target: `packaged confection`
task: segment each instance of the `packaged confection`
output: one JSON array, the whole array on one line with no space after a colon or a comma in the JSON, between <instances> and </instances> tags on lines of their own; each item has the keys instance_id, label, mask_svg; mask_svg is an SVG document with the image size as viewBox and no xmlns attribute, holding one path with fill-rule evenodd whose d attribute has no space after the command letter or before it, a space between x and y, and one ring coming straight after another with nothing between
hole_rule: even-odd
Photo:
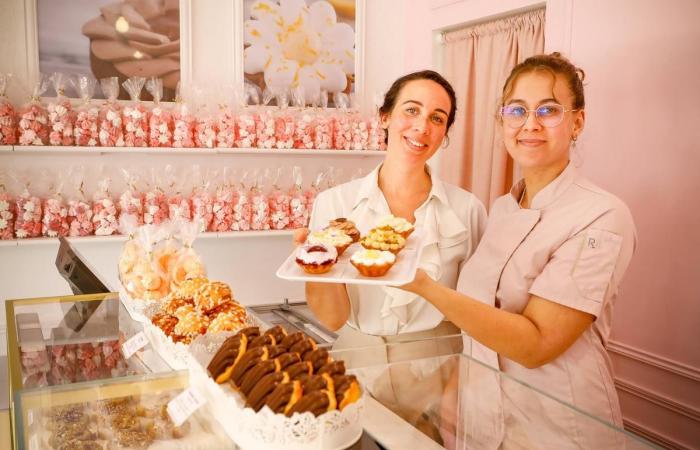
<instances>
[{"instance_id":1,"label":"packaged confection","mask_svg":"<svg viewBox=\"0 0 700 450\"><path fill-rule=\"evenodd\" d=\"M4 169L0 169L0 240L8 240L13 239L16 213L16 204L13 198L7 190L9 179Z\"/></svg>"},{"instance_id":2,"label":"packaged confection","mask_svg":"<svg viewBox=\"0 0 700 450\"><path fill-rule=\"evenodd\" d=\"M97 146L99 143L99 107L91 101L95 93L96 81L93 77L86 75L78 75L72 80L75 89L81 99L81 103L76 110L75 121L73 128L73 133L76 146Z\"/></svg>"},{"instance_id":3,"label":"packaged confection","mask_svg":"<svg viewBox=\"0 0 700 450\"><path fill-rule=\"evenodd\" d=\"M340 150L351 150L352 148L353 116L349 109L350 105L350 99L345 93L334 93L334 99L337 110L334 121L333 136L333 148Z\"/></svg>"},{"instance_id":4,"label":"packaged confection","mask_svg":"<svg viewBox=\"0 0 700 450\"><path fill-rule=\"evenodd\" d=\"M165 176L167 187L166 193L168 200L168 215L171 222L188 222L192 220L192 209L190 197L183 194L185 185L188 181L186 176L179 176L173 166L167 165L165 169Z\"/></svg>"},{"instance_id":5,"label":"packaged confection","mask_svg":"<svg viewBox=\"0 0 700 450\"><path fill-rule=\"evenodd\" d=\"M158 225L169 219L169 209L167 196L163 188L163 182L162 177L154 167L151 171L151 178L150 187L144 195L144 215L143 224Z\"/></svg>"},{"instance_id":6,"label":"packaged confection","mask_svg":"<svg viewBox=\"0 0 700 450\"><path fill-rule=\"evenodd\" d=\"M15 200L16 209L15 228L15 237L19 239L37 237L41 236L42 224L42 202L40 198L30 193L30 176L27 176L23 183L24 187L22 192Z\"/></svg>"},{"instance_id":7,"label":"packaged confection","mask_svg":"<svg viewBox=\"0 0 700 450\"><path fill-rule=\"evenodd\" d=\"M55 72L50 79L56 93L56 98L49 100L47 107L49 122L49 144L55 146L61 145L66 146L74 145L75 141L73 131L75 116L70 99L66 97L66 91L69 79L68 75L60 72Z\"/></svg>"},{"instance_id":8,"label":"packaged confection","mask_svg":"<svg viewBox=\"0 0 700 450\"><path fill-rule=\"evenodd\" d=\"M131 236L122 249L118 263L119 276L122 285L131 298L138 301L149 301L163 299L170 291L167 269L169 262L173 258L180 246L171 236L171 230L164 225L144 225L138 228L132 219L121 219L120 224L120 231Z\"/></svg>"},{"instance_id":9,"label":"packaged confection","mask_svg":"<svg viewBox=\"0 0 700 450\"><path fill-rule=\"evenodd\" d=\"M195 146L201 148L214 148L218 145L216 139L217 133L217 123L215 99L212 95L206 94L200 89L196 90L198 106L196 113L196 119L194 133L194 138Z\"/></svg>"},{"instance_id":10,"label":"packaged confection","mask_svg":"<svg viewBox=\"0 0 700 450\"><path fill-rule=\"evenodd\" d=\"M13 145L17 143L17 115L14 107L10 101L6 96L6 91L8 83L11 78L11 74L0 73L0 145Z\"/></svg>"},{"instance_id":11,"label":"packaged confection","mask_svg":"<svg viewBox=\"0 0 700 450\"><path fill-rule=\"evenodd\" d=\"M42 212L42 232L43 236L49 237L68 236L69 232L68 213L68 208L66 203L62 194L63 184L59 177L58 183L50 187L50 194L44 201Z\"/></svg>"},{"instance_id":12,"label":"packaged confection","mask_svg":"<svg viewBox=\"0 0 700 450\"><path fill-rule=\"evenodd\" d=\"M233 90L231 86L225 86L220 93L221 97L218 102L217 106L216 117L217 147L224 148L231 148L235 146L236 134L236 120L232 105L233 97Z\"/></svg>"},{"instance_id":13,"label":"packaged confection","mask_svg":"<svg viewBox=\"0 0 700 450\"><path fill-rule=\"evenodd\" d=\"M266 107L270 102L274 96L272 92L267 88L263 93L263 103L256 117L256 128L257 148L272 149L276 147L275 132L275 115L273 109L270 107Z\"/></svg>"},{"instance_id":14,"label":"packaged confection","mask_svg":"<svg viewBox=\"0 0 700 450\"><path fill-rule=\"evenodd\" d=\"M122 122L125 146L132 147L144 147L148 146L149 130L149 116L148 111L144 104L140 101L140 96L146 80L144 77L140 77L134 76L121 83L131 98L131 102L122 108Z\"/></svg>"},{"instance_id":15,"label":"packaged confection","mask_svg":"<svg viewBox=\"0 0 700 450\"><path fill-rule=\"evenodd\" d=\"M163 95L163 80L152 76L146 83L146 89L153 97L153 105L148 115L149 119L148 126L149 132L148 147L171 147L173 144L173 124L171 112L165 105L161 104L161 100Z\"/></svg>"},{"instance_id":16,"label":"packaged confection","mask_svg":"<svg viewBox=\"0 0 700 450\"><path fill-rule=\"evenodd\" d=\"M191 196L192 214L192 220L198 224L198 232L204 232L208 230L213 218L213 200L209 190L209 177L203 177L200 167L197 164L193 169L193 175L194 183Z\"/></svg>"},{"instance_id":17,"label":"packaged confection","mask_svg":"<svg viewBox=\"0 0 700 450\"><path fill-rule=\"evenodd\" d=\"M369 136L369 123L357 112L352 115L352 139L351 150L365 150L368 148Z\"/></svg>"},{"instance_id":18,"label":"packaged confection","mask_svg":"<svg viewBox=\"0 0 700 450\"><path fill-rule=\"evenodd\" d=\"M41 73L39 79L34 85L32 91L30 101L21 108L18 115L18 143L21 145L47 145L49 132L48 114L45 108L41 103L41 96L46 92L48 85L48 81Z\"/></svg>"},{"instance_id":19,"label":"packaged confection","mask_svg":"<svg viewBox=\"0 0 700 450\"><path fill-rule=\"evenodd\" d=\"M315 179L311 183L308 188L304 192L304 198L305 196L309 217L316 197L321 190L322 190L321 185L326 182L326 178L328 174L327 170L318 173Z\"/></svg>"},{"instance_id":20,"label":"packaged confection","mask_svg":"<svg viewBox=\"0 0 700 450\"><path fill-rule=\"evenodd\" d=\"M288 108L289 100L288 90L282 89L275 94L277 107L273 112L275 124L275 148L280 149L289 149L294 148L295 118L293 112Z\"/></svg>"},{"instance_id":21,"label":"packaged confection","mask_svg":"<svg viewBox=\"0 0 700 450\"><path fill-rule=\"evenodd\" d=\"M290 221L290 206L291 198L288 192L279 187L282 182L282 170L280 167L274 179L271 191L268 196L270 224L270 229L277 230L288 228Z\"/></svg>"},{"instance_id":22,"label":"packaged confection","mask_svg":"<svg viewBox=\"0 0 700 450\"><path fill-rule=\"evenodd\" d=\"M332 149L333 147L334 124L334 120L332 115L328 113L328 93L323 89L320 94L320 109L315 116L313 128L314 144L314 148L323 150Z\"/></svg>"},{"instance_id":23,"label":"packaged confection","mask_svg":"<svg viewBox=\"0 0 700 450\"><path fill-rule=\"evenodd\" d=\"M374 102L373 113L369 120L369 134L367 148L370 150L386 150L386 131L381 122L381 116L379 109L383 102L383 96L378 94L374 96Z\"/></svg>"},{"instance_id":24,"label":"packaged confection","mask_svg":"<svg viewBox=\"0 0 700 450\"><path fill-rule=\"evenodd\" d=\"M182 244L182 247L176 252L175 257L170 259L167 267L170 283L171 292L180 288L186 280L197 278L206 277L206 271L203 263L200 258L193 249L193 244L199 232L197 223L192 222L181 222L177 224L177 230L176 235Z\"/></svg>"},{"instance_id":25,"label":"packaged confection","mask_svg":"<svg viewBox=\"0 0 700 450\"><path fill-rule=\"evenodd\" d=\"M234 193L233 208L233 221L231 227L232 231L246 231L250 230L251 217L252 213L252 207L250 197L250 192L246 187L246 181L248 177L247 171L242 177Z\"/></svg>"},{"instance_id":26,"label":"packaged confection","mask_svg":"<svg viewBox=\"0 0 700 450\"><path fill-rule=\"evenodd\" d=\"M251 230L270 230L270 208L267 194L263 190L264 182L263 180L268 177L259 176L255 177L249 193L249 196L251 204Z\"/></svg>"},{"instance_id":27,"label":"packaged confection","mask_svg":"<svg viewBox=\"0 0 700 450\"><path fill-rule=\"evenodd\" d=\"M71 171L71 182L73 185L73 190L70 194L68 205L68 213L67 218L69 229L68 236L88 236L93 234L94 230L94 225L92 221L93 212L91 204L84 191L84 182L85 170L84 166L79 166Z\"/></svg>"},{"instance_id":28,"label":"packaged confection","mask_svg":"<svg viewBox=\"0 0 700 450\"><path fill-rule=\"evenodd\" d=\"M109 191L111 180L107 177L103 177L98 183L98 188L93 197L93 215L92 219L94 227L94 233L98 236L108 236L118 233L118 209Z\"/></svg>"},{"instance_id":29,"label":"packaged confection","mask_svg":"<svg viewBox=\"0 0 700 450\"><path fill-rule=\"evenodd\" d=\"M120 89L118 77L100 78L100 85L103 93L107 100L100 108L99 119L99 140L100 146L107 147L123 147L125 144L122 125L122 114L121 107L117 101Z\"/></svg>"},{"instance_id":30,"label":"packaged confection","mask_svg":"<svg viewBox=\"0 0 700 450\"><path fill-rule=\"evenodd\" d=\"M233 205L235 189L232 183L229 169L225 167L220 183L217 187L215 193L212 206L212 211L213 215L209 230L215 232L224 232L232 230L233 216Z\"/></svg>"},{"instance_id":31,"label":"packaged confection","mask_svg":"<svg viewBox=\"0 0 700 450\"><path fill-rule=\"evenodd\" d=\"M242 94L238 92L237 96L239 99L239 106L236 117L236 134L235 147L242 148L253 148L257 146L257 126L258 118L257 111L260 99L259 90L256 86L246 83Z\"/></svg>"},{"instance_id":32,"label":"packaged confection","mask_svg":"<svg viewBox=\"0 0 700 450\"><path fill-rule=\"evenodd\" d=\"M296 149L310 149L314 148L313 128L314 116L311 109L306 109L306 102L304 87L300 86L292 90L292 105L294 108L293 116L295 121L294 130L294 138L293 147Z\"/></svg>"},{"instance_id":33,"label":"packaged confection","mask_svg":"<svg viewBox=\"0 0 700 450\"><path fill-rule=\"evenodd\" d=\"M172 133L173 147L178 148L191 148L195 146L194 139L195 118L189 103L184 100L180 81L178 82L176 91L175 104L172 113L172 118L173 126Z\"/></svg>"},{"instance_id":34,"label":"packaged confection","mask_svg":"<svg viewBox=\"0 0 700 450\"><path fill-rule=\"evenodd\" d=\"M144 195L141 191L138 185L140 177L136 170L129 170L122 168L121 172L126 185L124 192L120 196L119 201L120 217L132 217L138 226L144 224Z\"/></svg>"},{"instance_id":35,"label":"packaged confection","mask_svg":"<svg viewBox=\"0 0 700 450\"><path fill-rule=\"evenodd\" d=\"M48 380L47 375L50 370L50 362L38 315L37 313L22 313L15 316L20 354L20 359L22 382L24 388L42 387L48 385Z\"/></svg>"}]
</instances>

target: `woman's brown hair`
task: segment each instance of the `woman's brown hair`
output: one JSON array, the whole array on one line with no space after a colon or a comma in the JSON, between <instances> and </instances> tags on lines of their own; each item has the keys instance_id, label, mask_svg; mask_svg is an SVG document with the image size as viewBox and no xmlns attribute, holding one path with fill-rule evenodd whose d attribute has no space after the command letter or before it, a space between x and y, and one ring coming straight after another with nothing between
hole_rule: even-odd
<instances>
[{"instance_id":1,"label":"woman's brown hair","mask_svg":"<svg viewBox=\"0 0 700 450\"><path fill-rule=\"evenodd\" d=\"M557 74L562 75L565 79L574 98L573 103L573 109L583 109L585 105L583 82L585 78L585 74L583 70L575 66L565 57L558 52L554 52L550 54L536 55L528 58L514 67L504 84L501 102L501 106L505 105L505 100L511 95L515 82L520 75L527 73L538 71L542 71L549 72L555 80Z\"/></svg>"}]
</instances>

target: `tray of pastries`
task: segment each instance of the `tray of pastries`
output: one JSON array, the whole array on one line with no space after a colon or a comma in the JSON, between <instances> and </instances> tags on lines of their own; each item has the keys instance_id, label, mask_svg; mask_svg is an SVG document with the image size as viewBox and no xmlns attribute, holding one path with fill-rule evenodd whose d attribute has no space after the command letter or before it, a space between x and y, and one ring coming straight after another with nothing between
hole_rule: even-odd
<instances>
[{"instance_id":1,"label":"tray of pastries","mask_svg":"<svg viewBox=\"0 0 700 450\"><path fill-rule=\"evenodd\" d=\"M387 215L362 236L353 222L343 218L333 220L322 230L311 231L307 237L306 242L295 249L277 270L276 274L279 278L295 281L399 286L413 281L422 252L423 232L404 219Z\"/></svg>"}]
</instances>

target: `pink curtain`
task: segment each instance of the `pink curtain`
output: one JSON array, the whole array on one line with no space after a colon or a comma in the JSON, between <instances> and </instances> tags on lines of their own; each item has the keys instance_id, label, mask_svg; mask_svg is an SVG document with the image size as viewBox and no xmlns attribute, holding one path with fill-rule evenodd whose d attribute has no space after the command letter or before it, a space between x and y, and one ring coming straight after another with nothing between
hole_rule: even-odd
<instances>
[{"instance_id":1,"label":"pink curtain","mask_svg":"<svg viewBox=\"0 0 700 450\"><path fill-rule=\"evenodd\" d=\"M456 90L458 114L455 123L450 131L450 144L441 155L440 174L444 180L467 189L477 195L488 208L496 198L508 191L513 183L514 173L513 162L504 148L496 119L503 83L514 66L528 57L544 52L544 32L545 10L540 9L445 33L443 54L444 74Z\"/></svg>"}]
</instances>

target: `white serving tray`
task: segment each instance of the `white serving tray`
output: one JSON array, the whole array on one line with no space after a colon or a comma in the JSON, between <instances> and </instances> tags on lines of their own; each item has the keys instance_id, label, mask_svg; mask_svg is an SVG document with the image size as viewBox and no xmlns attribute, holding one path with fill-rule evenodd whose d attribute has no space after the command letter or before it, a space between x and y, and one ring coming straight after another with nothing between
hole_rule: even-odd
<instances>
[{"instance_id":1,"label":"white serving tray","mask_svg":"<svg viewBox=\"0 0 700 450\"><path fill-rule=\"evenodd\" d=\"M424 234L420 228L416 228L407 240L406 247L398 253L395 263L386 274L380 277L363 277L359 272L349 261L354 252L363 248L359 243L354 243L346 249L329 272L323 274L315 275L306 273L295 261L295 250L289 256L279 268L275 274L280 278L295 281L306 281L326 283L337 283L394 286L399 286L409 283L414 279L418 264L423 248Z\"/></svg>"}]
</instances>

